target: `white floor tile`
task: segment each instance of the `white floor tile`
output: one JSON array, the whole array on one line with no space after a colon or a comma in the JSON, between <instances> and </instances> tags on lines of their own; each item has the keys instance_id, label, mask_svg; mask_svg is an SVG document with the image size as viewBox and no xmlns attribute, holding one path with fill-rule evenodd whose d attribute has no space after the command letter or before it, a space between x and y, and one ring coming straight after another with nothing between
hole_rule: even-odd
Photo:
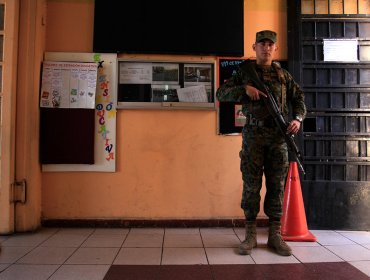
<instances>
[{"instance_id":1,"label":"white floor tile","mask_svg":"<svg viewBox=\"0 0 370 280\"><path fill-rule=\"evenodd\" d=\"M321 247L321 245L319 243L315 242L308 242L296 241L298 242L294 241L289 241L285 242L291 247L293 248L294 247Z\"/></svg>"},{"instance_id":2,"label":"white floor tile","mask_svg":"<svg viewBox=\"0 0 370 280\"><path fill-rule=\"evenodd\" d=\"M234 228L200 228L200 231L202 235L206 235L221 234L223 235L228 234L232 234L234 235L235 233L233 229Z\"/></svg>"},{"instance_id":3,"label":"white floor tile","mask_svg":"<svg viewBox=\"0 0 370 280\"><path fill-rule=\"evenodd\" d=\"M50 276L56 271L59 266L60 265L32 265L20 264L16 264L9 267L4 271L0 274L0 280L44 280L49 279Z\"/></svg>"},{"instance_id":4,"label":"white floor tile","mask_svg":"<svg viewBox=\"0 0 370 280\"><path fill-rule=\"evenodd\" d=\"M173 247L186 248L184 247L192 248L203 247L203 246L202 240L199 234L198 235L194 234L177 234L169 235L165 234L164 242L163 246L166 247Z\"/></svg>"},{"instance_id":5,"label":"white floor tile","mask_svg":"<svg viewBox=\"0 0 370 280\"><path fill-rule=\"evenodd\" d=\"M88 236L75 234L56 234L51 237L42 243L40 246L45 247L71 247L75 248L81 246L82 243L86 240Z\"/></svg>"},{"instance_id":6,"label":"white floor tile","mask_svg":"<svg viewBox=\"0 0 370 280\"><path fill-rule=\"evenodd\" d=\"M204 243L204 247L238 247L240 243L240 241L235 234L231 235L232 234L205 234L207 235L202 235L203 243Z\"/></svg>"},{"instance_id":7,"label":"white floor tile","mask_svg":"<svg viewBox=\"0 0 370 280\"><path fill-rule=\"evenodd\" d=\"M50 235L46 234L19 234L12 236L2 242L1 246L34 246L34 247L39 245L50 237Z\"/></svg>"},{"instance_id":8,"label":"white floor tile","mask_svg":"<svg viewBox=\"0 0 370 280\"><path fill-rule=\"evenodd\" d=\"M328 249L338 256L346 261L370 261L370 250L369 250L365 248L360 245L346 245L340 246L336 245L338 246L326 246L327 250Z\"/></svg>"},{"instance_id":9,"label":"white floor tile","mask_svg":"<svg viewBox=\"0 0 370 280\"><path fill-rule=\"evenodd\" d=\"M92 234L95 230L96 229L90 228L60 228L62 229L58 230L56 234L59 235L78 235L87 237L88 236Z\"/></svg>"},{"instance_id":10,"label":"white floor tile","mask_svg":"<svg viewBox=\"0 0 370 280\"><path fill-rule=\"evenodd\" d=\"M237 249L235 248L206 248L207 257L209 262L209 264L254 264L254 262L251 257L251 256L242 255L238 254Z\"/></svg>"},{"instance_id":11,"label":"white floor tile","mask_svg":"<svg viewBox=\"0 0 370 280\"><path fill-rule=\"evenodd\" d=\"M103 280L105 275L110 267L110 265L63 265L51 276L50 280Z\"/></svg>"},{"instance_id":12,"label":"white floor tile","mask_svg":"<svg viewBox=\"0 0 370 280\"><path fill-rule=\"evenodd\" d=\"M317 239L317 242L324 246L327 245L346 245L355 244L354 242L340 234L334 231L326 231L314 230L310 232L315 235Z\"/></svg>"},{"instance_id":13,"label":"white floor tile","mask_svg":"<svg viewBox=\"0 0 370 280\"><path fill-rule=\"evenodd\" d=\"M125 240L122 246L125 247L135 247L140 248L157 247L162 247L163 241L163 235L159 234L133 234L131 231L130 233Z\"/></svg>"},{"instance_id":14,"label":"white floor tile","mask_svg":"<svg viewBox=\"0 0 370 280\"><path fill-rule=\"evenodd\" d=\"M3 264L9 264L14 263L21 258L31 251L35 247L3 247L1 248L0 259L0 263Z\"/></svg>"},{"instance_id":15,"label":"white floor tile","mask_svg":"<svg viewBox=\"0 0 370 280\"><path fill-rule=\"evenodd\" d=\"M101 235L108 235L106 236L115 235L126 235L129 233L130 229L120 228L97 228L92 234L92 236Z\"/></svg>"},{"instance_id":16,"label":"white floor tile","mask_svg":"<svg viewBox=\"0 0 370 280\"><path fill-rule=\"evenodd\" d=\"M119 250L118 248L79 248L66 262L66 264L112 264L114 259L117 254Z\"/></svg>"},{"instance_id":17,"label":"white floor tile","mask_svg":"<svg viewBox=\"0 0 370 280\"><path fill-rule=\"evenodd\" d=\"M164 265L187 265L204 264L208 264L205 252L203 248L164 248L163 250L162 263Z\"/></svg>"},{"instance_id":18,"label":"white floor tile","mask_svg":"<svg viewBox=\"0 0 370 280\"><path fill-rule=\"evenodd\" d=\"M165 230L165 234L166 236L171 235L175 235L179 234L181 235L185 234L190 235L199 235L200 233L200 232L199 228L166 228Z\"/></svg>"},{"instance_id":19,"label":"white floor tile","mask_svg":"<svg viewBox=\"0 0 370 280\"><path fill-rule=\"evenodd\" d=\"M0 236L0 243L1 243L5 241L11 237L12 236Z\"/></svg>"},{"instance_id":20,"label":"white floor tile","mask_svg":"<svg viewBox=\"0 0 370 280\"><path fill-rule=\"evenodd\" d=\"M352 262L348 262L352 265L364 273L368 276L370 277L370 261L354 261Z\"/></svg>"},{"instance_id":21,"label":"white floor tile","mask_svg":"<svg viewBox=\"0 0 370 280\"><path fill-rule=\"evenodd\" d=\"M164 233L164 228L132 228L129 233L130 235L145 234L151 234L149 235L158 234L163 235Z\"/></svg>"},{"instance_id":22,"label":"white floor tile","mask_svg":"<svg viewBox=\"0 0 370 280\"><path fill-rule=\"evenodd\" d=\"M338 233L355 242L359 244L370 244L370 232L360 231L338 231Z\"/></svg>"},{"instance_id":23,"label":"white floor tile","mask_svg":"<svg viewBox=\"0 0 370 280\"><path fill-rule=\"evenodd\" d=\"M245 229L243 228L234 228L234 231L236 235L241 242L245 239Z\"/></svg>"},{"instance_id":24,"label":"white floor tile","mask_svg":"<svg viewBox=\"0 0 370 280\"><path fill-rule=\"evenodd\" d=\"M281 256L277 254L267 247L263 248L261 248L257 247L252 250L251 256L255 263L258 264L272 264L293 263L299 263L299 261L293 256Z\"/></svg>"},{"instance_id":25,"label":"white floor tile","mask_svg":"<svg viewBox=\"0 0 370 280\"><path fill-rule=\"evenodd\" d=\"M161 262L162 248L122 248L115 259L113 263L113 264L118 265L160 265Z\"/></svg>"},{"instance_id":26,"label":"white floor tile","mask_svg":"<svg viewBox=\"0 0 370 280\"><path fill-rule=\"evenodd\" d=\"M12 264L0 264L0 273L10 266Z\"/></svg>"},{"instance_id":27,"label":"white floor tile","mask_svg":"<svg viewBox=\"0 0 370 280\"><path fill-rule=\"evenodd\" d=\"M126 236L124 235L108 235L110 236L104 235L92 235L80 246L83 247L104 247L108 248L117 247L121 247Z\"/></svg>"},{"instance_id":28,"label":"white floor tile","mask_svg":"<svg viewBox=\"0 0 370 280\"><path fill-rule=\"evenodd\" d=\"M295 247L291 250L293 250L293 254L297 259L303 263L327 262L339 262L343 261L343 260L325 248L326 247Z\"/></svg>"},{"instance_id":29,"label":"white floor tile","mask_svg":"<svg viewBox=\"0 0 370 280\"><path fill-rule=\"evenodd\" d=\"M37 247L25 256L19 260L18 259L17 263L24 264L62 264L73 254L76 249L77 248L73 248L67 247L68 248L54 247Z\"/></svg>"}]
</instances>

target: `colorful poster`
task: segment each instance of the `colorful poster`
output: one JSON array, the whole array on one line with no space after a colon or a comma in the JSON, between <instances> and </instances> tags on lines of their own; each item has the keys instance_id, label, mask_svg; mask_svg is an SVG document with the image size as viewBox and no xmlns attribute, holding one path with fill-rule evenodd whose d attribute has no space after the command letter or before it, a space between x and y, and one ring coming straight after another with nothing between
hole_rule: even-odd
<instances>
[{"instance_id":1,"label":"colorful poster","mask_svg":"<svg viewBox=\"0 0 370 280\"><path fill-rule=\"evenodd\" d=\"M40 102L40 107L57 108L84 108L91 109L95 108L95 102L98 65L96 62L89 63L79 62L60 62L46 61L43 63L42 84Z\"/></svg>"}]
</instances>

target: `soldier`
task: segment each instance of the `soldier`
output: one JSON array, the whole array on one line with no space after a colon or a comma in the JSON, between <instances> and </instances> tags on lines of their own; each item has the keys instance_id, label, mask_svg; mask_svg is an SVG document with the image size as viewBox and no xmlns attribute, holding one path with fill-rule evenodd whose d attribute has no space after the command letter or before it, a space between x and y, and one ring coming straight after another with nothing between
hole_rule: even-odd
<instances>
[{"instance_id":1,"label":"soldier","mask_svg":"<svg viewBox=\"0 0 370 280\"><path fill-rule=\"evenodd\" d=\"M242 109L247 121L242 132L242 149L240 153L243 188L241 204L246 220L246 233L245 240L239 245L239 253L244 255L251 254L252 249L257 246L256 231L256 219L260 206L260 192L262 185L262 176L264 172L266 183L266 194L264 202L264 211L269 219L269 227L268 246L275 250L279 255L288 256L292 255L292 250L283 240L281 236L281 222L284 187L289 166L287 145L282 134L273 119L263 101L266 95L255 87L241 64L236 73L217 90L216 94L219 101L235 101L242 102ZM274 31L264 30L256 33L256 40L252 47L256 54L256 61L252 62L261 81L269 87L283 115L287 118L289 114L289 102L292 110L291 115L293 119L289 123L286 133L296 134L299 130L306 113L306 107L304 101L304 94L297 83L293 79L289 72L281 68L277 62L273 62L273 58L278 48L277 43L277 35Z\"/></svg>"}]
</instances>

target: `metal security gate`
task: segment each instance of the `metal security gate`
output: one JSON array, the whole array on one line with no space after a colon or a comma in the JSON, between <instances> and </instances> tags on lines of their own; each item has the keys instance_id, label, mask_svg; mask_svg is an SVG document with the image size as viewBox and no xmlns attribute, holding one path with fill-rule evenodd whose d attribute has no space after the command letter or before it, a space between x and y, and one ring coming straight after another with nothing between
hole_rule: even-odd
<instances>
[{"instance_id":1,"label":"metal security gate","mask_svg":"<svg viewBox=\"0 0 370 280\"><path fill-rule=\"evenodd\" d=\"M304 158L305 176L301 176L302 188L307 218L310 228L370 230L370 69L370 0L304 0L300 1L288 0L288 37L289 69L303 88L308 112L307 117L303 124L303 132L299 139ZM329 57L329 51L324 48L324 40L331 40L343 47L336 50L338 59L327 61L325 56ZM355 50L345 48L344 41L355 41ZM348 52L354 51L358 61L347 61Z\"/></svg>"}]
</instances>

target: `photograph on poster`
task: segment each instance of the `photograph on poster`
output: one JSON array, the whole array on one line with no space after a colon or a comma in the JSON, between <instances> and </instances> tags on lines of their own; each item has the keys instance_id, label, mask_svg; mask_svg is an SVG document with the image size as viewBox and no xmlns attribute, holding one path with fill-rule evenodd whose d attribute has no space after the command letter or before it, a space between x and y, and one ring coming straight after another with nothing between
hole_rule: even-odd
<instances>
[{"instance_id":1,"label":"photograph on poster","mask_svg":"<svg viewBox=\"0 0 370 280\"><path fill-rule=\"evenodd\" d=\"M179 97L178 99L177 90L181 87L178 85L152 85L152 91L151 102L179 102Z\"/></svg>"},{"instance_id":2,"label":"photograph on poster","mask_svg":"<svg viewBox=\"0 0 370 280\"><path fill-rule=\"evenodd\" d=\"M235 107L234 111L235 113L235 127L243 127L245 125L246 121L246 116L243 114L242 109L242 105L236 104Z\"/></svg>"},{"instance_id":3,"label":"photograph on poster","mask_svg":"<svg viewBox=\"0 0 370 280\"><path fill-rule=\"evenodd\" d=\"M191 87L199 85L204 85L206 91L208 102L212 102L213 98L212 87L212 65L210 64L206 65L202 64L184 64L184 87Z\"/></svg>"},{"instance_id":4,"label":"photograph on poster","mask_svg":"<svg viewBox=\"0 0 370 280\"><path fill-rule=\"evenodd\" d=\"M212 71L211 65L190 64L185 64L184 67L184 82L194 82L211 83Z\"/></svg>"},{"instance_id":5,"label":"photograph on poster","mask_svg":"<svg viewBox=\"0 0 370 280\"><path fill-rule=\"evenodd\" d=\"M155 84L178 84L179 82L179 64L177 63L153 63L152 66L152 82Z\"/></svg>"}]
</instances>

